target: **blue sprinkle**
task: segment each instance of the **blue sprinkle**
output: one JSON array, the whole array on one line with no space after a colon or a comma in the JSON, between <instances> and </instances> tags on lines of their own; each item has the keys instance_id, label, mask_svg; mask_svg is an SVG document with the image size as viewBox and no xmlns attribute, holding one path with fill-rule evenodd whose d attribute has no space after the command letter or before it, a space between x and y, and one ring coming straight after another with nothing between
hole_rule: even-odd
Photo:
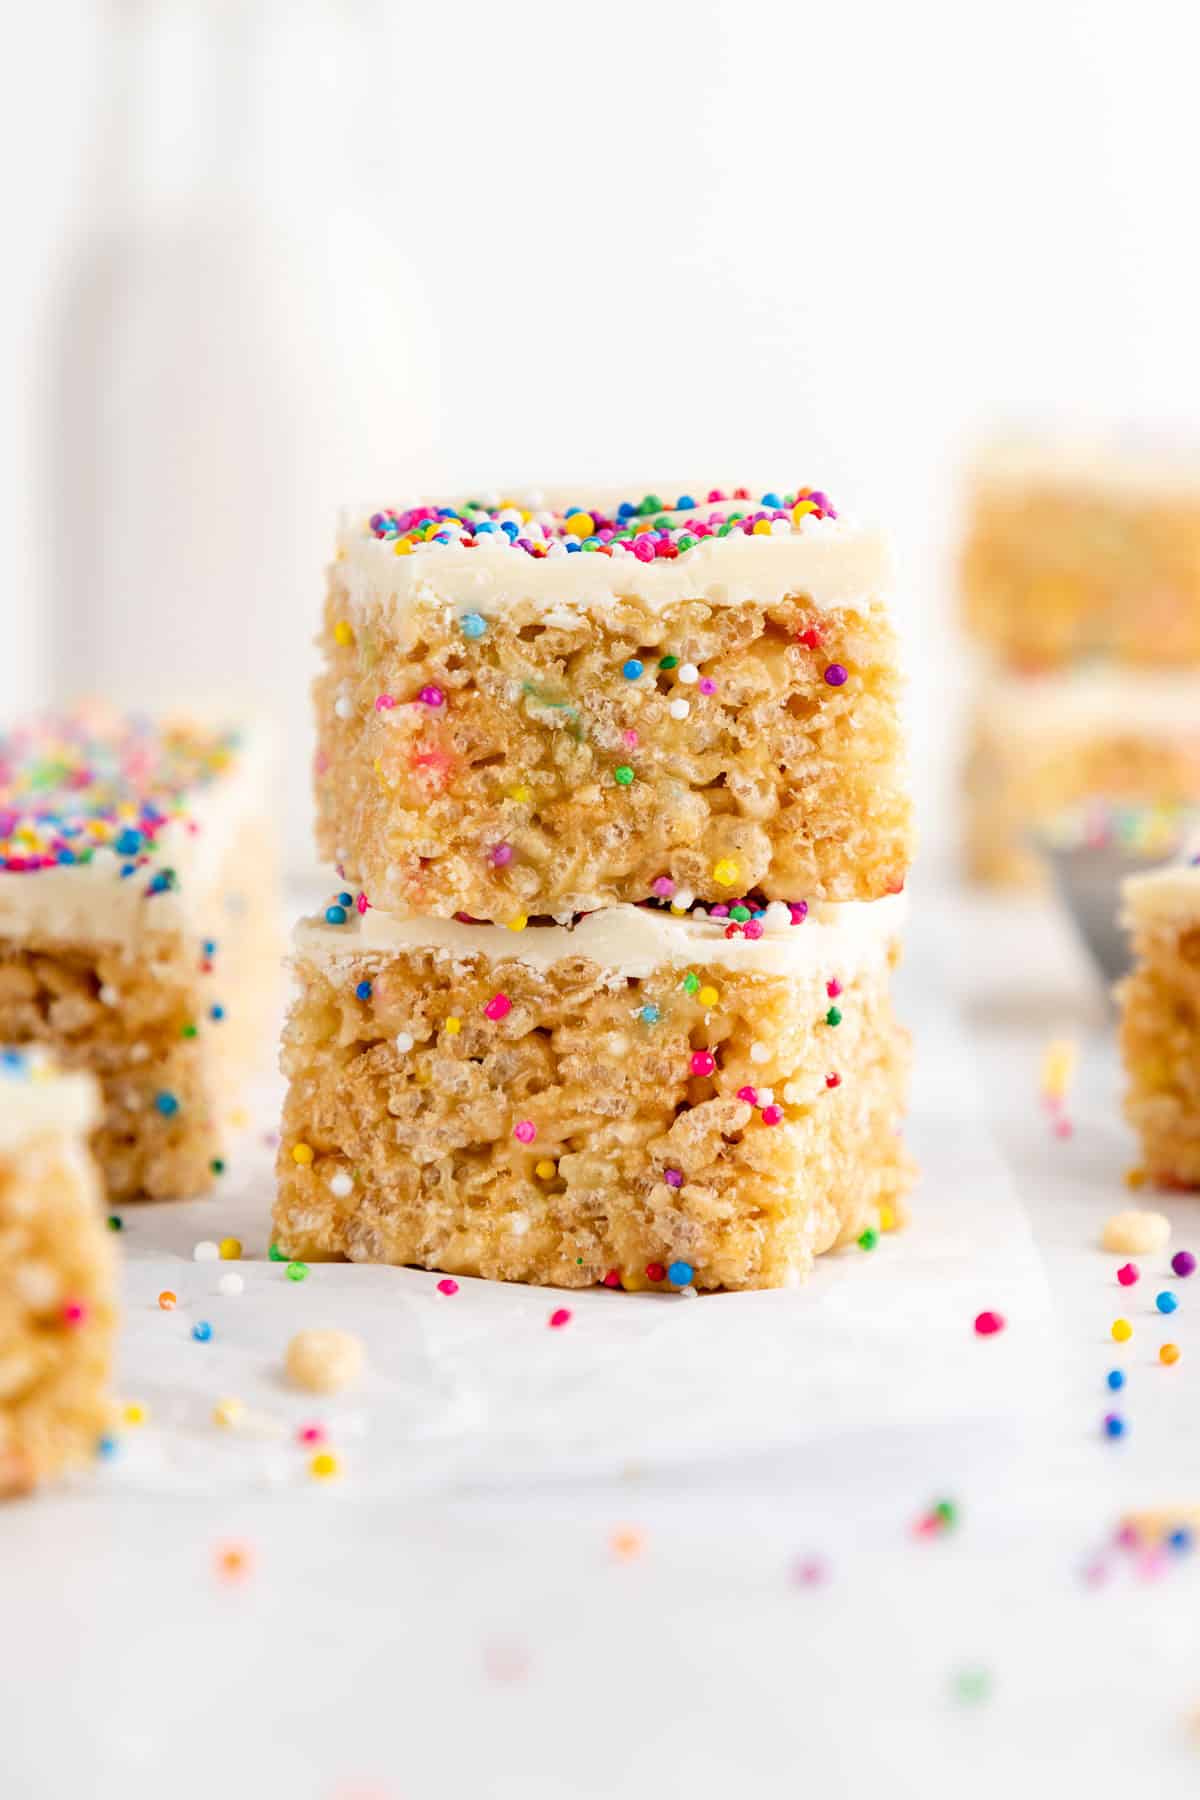
<instances>
[{"instance_id":1,"label":"blue sprinkle","mask_svg":"<svg viewBox=\"0 0 1200 1800\"><path fill-rule=\"evenodd\" d=\"M98 1439L96 1445L96 1455L103 1459L109 1459L117 1453L118 1443L115 1437L105 1435Z\"/></svg>"},{"instance_id":2,"label":"blue sprinkle","mask_svg":"<svg viewBox=\"0 0 1200 1800\"><path fill-rule=\"evenodd\" d=\"M1160 1313L1169 1314L1176 1310L1179 1303L1177 1297L1169 1291L1162 1291L1156 1297L1155 1304Z\"/></svg>"},{"instance_id":3,"label":"blue sprinkle","mask_svg":"<svg viewBox=\"0 0 1200 1800\"><path fill-rule=\"evenodd\" d=\"M645 1024L654 1024L658 1022L661 1016L659 1008L653 1004L647 1004L641 1009L640 1018Z\"/></svg>"},{"instance_id":4,"label":"blue sprinkle","mask_svg":"<svg viewBox=\"0 0 1200 1800\"><path fill-rule=\"evenodd\" d=\"M673 1285L682 1287L691 1283L694 1272L692 1266L684 1261L675 1261L669 1267L667 1273L668 1279Z\"/></svg>"},{"instance_id":5,"label":"blue sprinkle","mask_svg":"<svg viewBox=\"0 0 1200 1800\"><path fill-rule=\"evenodd\" d=\"M1113 1439L1119 1438L1126 1433L1126 1422L1117 1414L1108 1414L1104 1421L1104 1429L1107 1436Z\"/></svg>"},{"instance_id":6,"label":"blue sprinkle","mask_svg":"<svg viewBox=\"0 0 1200 1800\"><path fill-rule=\"evenodd\" d=\"M769 492L762 497L761 505L765 508L770 508L779 509L782 505L780 497L773 492Z\"/></svg>"},{"instance_id":7,"label":"blue sprinkle","mask_svg":"<svg viewBox=\"0 0 1200 1800\"><path fill-rule=\"evenodd\" d=\"M501 521L501 530L511 539L515 539L518 535L519 531L519 527L515 521Z\"/></svg>"},{"instance_id":8,"label":"blue sprinkle","mask_svg":"<svg viewBox=\"0 0 1200 1800\"><path fill-rule=\"evenodd\" d=\"M470 612L463 615L459 621L461 631L466 638L474 640L480 639L486 634L488 627L486 619L477 612Z\"/></svg>"},{"instance_id":9,"label":"blue sprinkle","mask_svg":"<svg viewBox=\"0 0 1200 1800\"><path fill-rule=\"evenodd\" d=\"M688 494L680 495L677 501L675 510L680 511L685 511L694 508L696 504L694 497Z\"/></svg>"},{"instance_id":10,"label":"blue sprinkle","mask_svg":"<svg viewBox=\"0 0 1200 1800\"><path fill-rule=\"evenodd\" d=\"M192 1338L199 1342L206 1342L212 1339L213 1329L210 1323L202 1320L197 1322L192 1329Z\"/></svg>"},{"instance_id":11,"label":"blue sprinkle","mask_svg":"<svg viewBox=\"0 0 1200 1800\"><path fill-rule=\"evenodd\" d=\"M117 836L114 847L119 854L126 856L135 856L142 850L144 841L141 833L133 827L126 827Z\"/></svg>"},{"instance_id":12,"label":"blue sprinkle","mask_svg":"<svg viewBox=\"0 0 1200 1800\"><path fill-rule=\"evenodd\" d=\"M364 1002L370 999L372 992L372 986L369 980L363 980L357 984L355 991L357 999Z\"/></svg>"},{"instance_id":13,"label":"blue sprinkle","mask_svg":"<svg viewBox=\"0 0 1200 1800\"><path fill-rule=\"evenodd\" d=\"M580 552L582 546L576 541L565 541L564 546L568 554L576 554Z\"/></svg>"},{"instance_id":14,"label":"blue sprinkle","mask_svg":"<svg viewBox=\"0 0 1200 1800\"><path fill-rule=\"evenodd\" d=\"M135 865L131 864L127 864L122 866L119 873L122 880L127 879L135 873Z\"/></svg>"},{"instance_id":15,"label":"blue sprinkle","mask_svg":"<svg viewBox=\"0 0 1200 1800\"><path fill-rule=\"evenodd\" d=\"M336 896L336 903L347 909L353 905L353 894L343 891Z\"/></svg>"},{"instance_id":16,"label":"blue sprinkle","mask_svg":"<svg viewBox=\"0 0 1200 1800\"><path fill-rule=\"evenodd\" d=\"M217 941L209 939L204 941L202 946L204 957L210 960L215 953L217 948Z\"/></svg>"},{"instance_id":17,"label":"blue sprinkle","mask_svg":"<svg viewBox=\"0 0 1200 1800\"><path fill-rule=\"evenodd\" d=\"M71 849L63 848L56 853L56 861L60 864L74 864L77 860L75 854Z\"/></svg>"},{"instance_id":18,"label":"blue sprinkle","mask_svg":"<svg viewBox=\"0 0 1200 1800\"><path fill-rule=\"evenodd\" d=\"M325 920L332 925L343 925L347 919L347 914L345 908L339 905L330 905L325 911Z\"/></svg>"},{"instance_id":19,"label":"blue sprinkle","mask_svg":"<svg viewBox=\"0 0 1200 1800\"><path fill-rule=\"evenodd\" d=\"M627 519L632 516L637 512L637 508L635 504L627 501L620 503L618 510L618 517L622 519Z\"/></svg>"},{"instance_id":20,"label":"blue sprinkle","mask_svg":"<svg viewBox=\"0 0 1200 1800\"><path fill-rule=\"evenodd\" d=\"M492 521L482 521L476 524L474 528L476 535L487 534L487 535L494 534L498 527Z\"/></svg>"},{"instance_id":21,"label":"blue sprinkle","mask_svg":"<svg viewBox=\"0 0 1200 1800\"><path fill-rule=\"evenodd\" d=\"M210 1009L210 1018L215 1022L221 1022L226 1016L224 1006L220 1004L214 1004Z\"/></svg>"},{"instance_id":22,"label":"blue sprinkle","mask_svg":"<svg viewBox=\"0 0 1200 1800\"><path fill-rule=\"evenodd\" d=\"M1193 1539L1193 1533L1186 1527L1180 1527L1170 1534L1167 1541L1172 1548L1181 1553L1192 1549Z\"/></svg>"},{"instance_id":23,"label":"blue sprinkle","mask_svg":"<svg viewBox=\"0 0 1200 1800\"><path fill-rule=\"evenodd\" d=\"M170 1117L178 1112L180 1104L177 1096L170 1092L164 1090L156 1094L154 1103L156 1108L163 1117Z\"/></svg>"},{"instance_id":24,"label":"blue sprinkle","mask_svg":"<svg viewBox=\"0 0 1200 1800\"><path fill-rule=\"evenodd\" d=\"M1107 1376L1107 1386L1114 1391L1118 1391L1125 1385L1126 1377L1124 1372L1119 1369L1112 1369Z\"/></svg>"},{"instance_id":25,"label":"blue sprinkle","mask_svg":"<svg viewBox=\"0 0 1200 1800\"><path fill-rule=\"evenodd\" d=\"M627 680L636 681L644 672L644 664L639 660L633 657L623 665L622 673Z\"/></svg>"}]
</instances>

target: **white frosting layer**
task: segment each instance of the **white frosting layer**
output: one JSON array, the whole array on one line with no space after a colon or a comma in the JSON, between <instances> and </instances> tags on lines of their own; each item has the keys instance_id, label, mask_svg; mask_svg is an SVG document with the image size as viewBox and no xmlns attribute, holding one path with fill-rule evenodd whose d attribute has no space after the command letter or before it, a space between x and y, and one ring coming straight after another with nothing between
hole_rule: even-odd
<instances>
[{"instance_id":1,"label":"white frosting layer","mask_svg":"<svg viewBox=\"0 0 1200 1800\"><path fill-rule=\"evenodd\" d=\"M22 1053L35 1066L34 1076L6 1074L0 1067L0 1152L11 1152L32 1139L52 1134L79 1136L90 1131L100 1116L99 1091L91 1075L81 1072L56 1072L35 1049Z\"/></svg>"},{"instance_id":2,"label":"white frosting layer","mask_svg":"<svg viewBox=\"0 0 1200 1800\"><path fill-rule=\"evenodd\" d=\"M340 927L327 924L321 915L298 923L292 940L298 956L321 964L349 956L385 955L412 950L432 950L454 959L481 955L494 963L513 959L544 970L565 957L583 957L623 978L644 978L658 968L704 965L787 977L826 968L848 976L883 959L902 928L906 909L905 895L894 895L872 902L812 904L806 921L792 926L783 907L781 924L769 913L762 938L725 937L726 920L678 918L663 910L621 904L584 916L573 926L528 927L518 933L501 926L426 918L398 919L374 909Z\"/></svg>"},{"instance_id":3,"label":"white frosting layer","mask_svg":"<svg viewBox=\"0 0 1200 1800\"><path fill-rule=\"evenodd\" d=\"M1123 918L1126 923L1200 919L1200 866L1178 862L1163 868L1126 877L1122 884Z\"/></svg>"},{"instance_id":4,"label":"white frosting layer","mask_svg":"<svg viewBox=\"0 0 1200 1800\"><path fill-rule=\"evenodd\" d=\"M988 673L978 689L977 716L996 733L1025 737L1070 739L1129 734L1161 738L1200 737L1200 673L1099 666L1066 674L1024 675Z\"/></svg>"},{"instance_id":5,"label":"white frosting layer","mask_svg":"<svg viewBox=\"0 0 1200 1800\"><path fill-rule=\"evenodd\" d=\"M193 833L183 820L170 820L157 836L155 857L132 876L122 879L120 869L129 860L106 848L97 850L90 862L22 872L0 870L0 939L36 938L50 942L78 941L112 943L132 951L149 934L171 933L196 926L239 825L266 805L266 787L272 754L269 736L258 729L244 734L233 768L209 784L196 789L186 816L200 828ZM168 868L175 870L176 886L148 897L146 886L156 871Z\"/></svg>"},{"instance_id":6,"label":"white frosting layer","mask_svg":"<svg viewBox=\"0 0 1200 1800\"><path fill-rule=\"evenodd\" d=\"M843 519L809 519L786 535L732 535L704 540L672 560L641 561L629 551L614 556L560 551L538 558L511 546L468 548L432 543L403 556L369 530L369 512L344 513L339 526L337 570L347 589L351 619L425 603L488 615L519 604L570 609L602 607L624 597L635 598L657 611L690 599L716 606L775 602L790 594L806 594L818 608L862 604L886 592L892 581L891 554L884 534ZM731 508L726 504L692 509L692 516Z\"/></svg>"}]
</instances>

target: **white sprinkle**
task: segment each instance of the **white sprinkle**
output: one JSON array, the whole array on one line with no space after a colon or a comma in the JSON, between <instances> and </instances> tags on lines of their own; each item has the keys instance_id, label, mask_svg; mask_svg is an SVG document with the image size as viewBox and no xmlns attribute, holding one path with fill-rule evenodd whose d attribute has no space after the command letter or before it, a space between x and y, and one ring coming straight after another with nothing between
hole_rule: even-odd
<instances>
[{"instance_id":1,"label":"white sprinkle","mask_svg":"<svg viewBox=\"0 0 1200 1800\"><path fill-rule=\"evenodd\" d=\"M771 535L786 535L791 533L792 529L792 524L790 520L786 519L776 519L771 522Z\"/></svg>"},{"instance_id":2,"label":"white sprinkle","mask_svg":"<svg viewBox=\"0 0 1200 1800\"><path fill-rule=\"evenodd\" d=\"M677 1290L678 1298L686 1300L689 1299L694 1299L698 1297L698 1292L694 1285L689 1284Z\"/></svg>"},{"instance_id":3,"label":"white sprinkle","mask_svg":"<svg viewBox=\"0 0 1200 1800\"><path fill-rule=\"evenodd\" d=\"M99 990L99 999L104 1006L111 1007L117 1005L120 999L119 990L110 984L105 983Z\"/></svg>"},{"instance_id":4,"label":"white sprinkle","mask_svg":"<svg viewBox=\"0 0 1200 1800\"><path fill-rule=\"evenodd\" d=\"M766 908L763 923L766 930L773 930L785 928L790 928L791 920L790 910L783 901L771 901Z\"/></svg>"},{"instance_id":5,"label":"white sprinkle","mask_svg":"<svg viewBox=\"0 0 1200 1800\"><path fill-rule=\"evenodd\" d=\"M694 892L684 889L679 889L672 900L672 911L679 912L686 912L693 904L695 900Z\"/></svg>"},{"instance_id":6,"label":"white sprinkle","mask_svg":"<svg viewBox=\"0 0 1200 1800\"><path fill-rule=\"evenodd\" d=\"M687 662L678 668L678 679L685 685L695 684L699 679L699 671L696 665Z\"/></svg>"},{"instance_id":7,"label":"white sprinkle","mask_svg":"<svg viewBox=\"0 0 1200 1800\"><path fill-rule=\"evenodd\" d=\"M804 1097L802 1085L798 1082L793 1081L786 1084L782 1091L782 1098L787 1105L795 1105L801 1103Z\"/></svg>"},{"instance_id":8,"label":"white sprinkle","mask_svg":"<svg viewBox=\"0 0 1200 1800\"><path fill-rule=\"evenodd\" d=\"M768 1046L760 1041L756 1041L750 1046L749 1055L751 1061L757 1064L762 1064L770 1059L771 1052Z\"/></svg>"},{"instance_id":9,"label":"white sprinkle","mask_svg":"<svg viewBox=\"0 0 1200 1800\"><path fill-rule=\"evenodd\" d=\"M344 696L340 696L335 702L334 707L335 715L342 720L347 720L353 715L354 709L352 702Z\"/></svg>"},{"instance_id":10,"label":"white sprinkle","mask_svg":"<svg viewBox=\"0 0 1200 1800\"><path fill-rule=\"evenodd\" d=\"M677 699L670 702L668 710L672 718L678 720L686 719L690 712L690 703L684 699Z\"/></svg>"},{"instance_id":11,"label":"white sprinkle","mask_svg":"<svg viewBox=\"0 0 1200 1800\"><path fill-rule=\"evenodd\" d=\"M529 1231L529 1220L527 1215L523 1213L514 1213L507 1219L507 1227L510 1234L516 1236L523 1236Z\"/></svg>"},{"instance_id":12,"label":"white sprinkle","mask_svg":"<svg viewBox=\"0 0 1200 1800\"><path fill-rule=\"evenodd\" d=\"M214 1242L209 1240L202 1240L195 1244L193 1250L193 1260L198 1263L219 1261L220 1254L218 1245Z\"/></svg>"},{"instance_id":13,"label":"white sprinkle","mask_svg":"<svg viewBox=\"0 0 1200 1800\"><path fill-rule=\"evenodd\" d=\"M218 1284L218 1293L225 1297L235 1297L242 1294L244 1290L244 1279L240 1274L229 1272L220 1277Z\"/></svg>"},{"instance_id":14,"label":"white sprinkle","mask_svg":"<svg viewBox=\"0 0 1200 1800\"><path fill-rule=\"evenodd\" d=\"M413 1049L415 1040L412 1035L406 1032L396 1034L395 1047L399 1053L405 1054Z\"/></svg>"},{"instance_id":15,"label":"white sprinkle","mask_svg":"<svg viewBox=\"0 0 1200 1800\"><path fill-rule=\"evenodd\" d=\"M757 1104L760 1108L772 1105L774 1102L774 1091L769 1087L762 1087L757 1089Z\"/></svg>"},{"instance_id":16,"label":"white sprinkle","mask_svg":"<svg viewBox=\"0 0 1200 1800\"><path fill-rule=\"evenodd\" d=\"M330 1178L328 1185L332 1194L339 1198L345 1198L352 1192L354 1183L352 1177L343 1170L337 1170Z\"/></svg>"}]
</instances>

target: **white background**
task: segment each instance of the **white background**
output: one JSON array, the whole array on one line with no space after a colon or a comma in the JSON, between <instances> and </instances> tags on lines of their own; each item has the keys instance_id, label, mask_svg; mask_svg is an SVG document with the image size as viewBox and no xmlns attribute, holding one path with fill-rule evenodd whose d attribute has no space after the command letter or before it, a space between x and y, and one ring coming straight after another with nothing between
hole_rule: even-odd
<instances>
[{"instance_id":1,"label":"white background","mask_svg":"<svg viewBox=\"0 0 1200 1800\"><path fill-rule=\"evenodd\" d=\"M1000 420L1134 420L1151 429L1192 429L1197 407L1196 103L1200 12L1175 0L1050 0L691 4L329 5L263 2L248 138L217 132L215 202L249 196L248 236L178 254L166 233L194 201L188 157L213 131L205 33L237 62L238 0L161 0L144 8L156 50L133 104L134 226L117 295L127 339L89 344L60 308L69 272L117 201L101 162L111 9L53 0L12 16L0 80L0 165L7 241L0 310L0 525L7 569L0 705L91 680L133 698L180 683L272 694L288 724L293 859L305 855L304 705L307 641L336 504L417 484L573 478L810 480L891 525L900 549L926 844L942 845L962 669L946 638L946 569L964 448ZM187 465L162 468L157 436L182 422L196 436ZM92 511L79 499L80 460L100 473ZM247 338L231 358L237 307L249 307ZM261 247L287 226L281 264ZM179 353L165 380L162 344ZM103 536L118 541L107 575Z\"/></svg>"}]
</instances>

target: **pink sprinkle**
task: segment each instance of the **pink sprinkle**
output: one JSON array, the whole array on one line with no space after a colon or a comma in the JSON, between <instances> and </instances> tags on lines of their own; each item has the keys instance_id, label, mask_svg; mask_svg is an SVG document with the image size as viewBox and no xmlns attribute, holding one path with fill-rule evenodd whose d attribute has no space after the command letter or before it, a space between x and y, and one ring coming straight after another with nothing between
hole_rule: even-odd
<instances>
[{"instance_id":1,"label":"pink sprinkle","mask_svg":"<svg viewBox=\"0 0 1200 1800\"><path fill-rule=\"evenodd\" d=\"M639 742L638 733L634 730L630 729L623 732L623 741L627 748L636 748Z\"/></svg>"},{"instance_id":2,"label":"pink sprinkle","mask_svg":"<svg viewBox=\"0 0 1200 1800\"><path fill-rule=\"evenodd\" d=\"M840 996L843 991L841 983L836 979L832 979L827 982L826 987L827 994L829 998L834 999Z\"/></svg>"},{"instance_id":3,"label":"pink sprinkle","mask_svg":"<svg viewBox=\"0 0 1200 1800\"><path fill-rule=\"evenodd\" d=\"M319 777L328 772L330 761L328 754L324 749L319 749L316 753L314 759L315 774Z\"/></svg>"},{"instance_id":4,"label":"pink sprinkle","mask_svg":"<svg viewBox=\"0 0 1200 1800\"><path fill-rule=\"evenodd\" d=\"M1117 1270L1117 1280L1123 1286L1133 1286L1140 1278L1140 1271L1135 1263L1127 1263Z\"/></svg>"},{"instance_id":5,"label":"pink sprinkle","mask_svg":"<svg viewBox=\"0 0 1200 1800\"><path fill-rule=\"evenodd\" d=\"M652 891L658 898L669 898L674 894L676 885L673 879L666 875L656 878L652 885Z\"/></svg>"},{"instance_id":6,"label":"pink sprinkle","mask_svg":"<svg viewBox=\"0 0 1200 1800\"><path fill-rule=\"evenodd\" d=\"M1082 1571L1082 1578L1088 1586L1100 1586L1108 1580L1111 1571L1108 1563L1103 1557L1097 1556L1085 1564Z\"/></svg>"},{"instance_id":7,"label":"pink sprinkle","mask_svg":"<svg viewBox=\"0 0 1200 1800\"><path fill-rule=\"evenodd\" d=\"M756 940L764 936L764 927L761 920L753 919L745 922L743 929L744 936L748 939Z\"/></svg>"},{"instance_id":8,"label":"pink sprinkle","mask_svg":"<svg viewBox=\"0 0 1200 1800\"><path fill-rule=\"evenodd\" d=\"M692 1074L699 1077L706 1077L711 1075L715 1068L715 1060L711 1052L704 1050L698 1050L692 1053L690 1064Z\"/></svg>"},{"instance_id":9,"label":"pink sprinkle","mask_svg":"<svg viewBox=\"0 0 1200 1800\"><path fill-rule=\"evenodd\" d=\"M529 1120L522 1120L515 1125L513 1133L514 1137L523 1144L528 1144L533 1142L537 1134L535 1124Z\"/></svg>"},{"instance_id":10,"label":"pink sprinkle","mask_svg":"<svg viewBox=\"0 0 1200 1800\"><path fill-rule=\"evenodd\" d=\"M1065 1116L1059 1116L1054 1119L1053 1127L1054 1135L1061 1139L1070 1138L1073 1134L1073 1126L1071 1120Z\"/></svg>"},{"instance_id":11,"label":"pink sprinkle","mask_svg":"<svg viewBox=\"0 0 1200 1800\"><path fill-rule=\"evenodd\" d=\"M1004 1330L1006 1323L1005 1317L996 1311L982 1311L974 1320L974 1329L979 1336L989 1336Z\"/></svg>"},{"instance_id":12,"label":"pink sprinkle","mask_svg":"<svg viewBox=\"0 0 1200 1800\"><path fill-rule=\"evenodd\" d=\"M717 684L715 680L709 677L702 677L698 683L698 690L702 695L709 696L715 693L717 688Z\"/></svg>"},{"instance_id":13,"label":"pink sprinkle","mask_svg":"<svg viewBox=\"0 0 1200 1800\"><path fill-rule=\"evenodd\" d=\"M326 1438L326 1432L324 1426L318 1423L313 1423L299 1427L297 1433L297 1441L306 1445L314 1445L324 1442Z\"/></svg>"},{"instance_id":14,"label":"pink sprinkle","mask_svg":"<svg viewBox=\"0 0 1200 1800\"><path fill-rule=\"evenodd\" d=\"M500 842L493 847L489 854L489 859L494 867L505 867L511 862L513 854L512 846L506 842Z\"/></svg>"},{"instance_id":15,"label":"pink sprinkle","mask_svg":"<svg viewBox=\"0 0 1200 1800\"><path fill-rule=\"evenodd\" d=\"M796 1560L792 1567L791 1578L795 1585L811 1587L821 1584L827 1577L827 1566L817 1557L804 1557Z\"/></svg>"},{"instance_id":16,"label":"pink sprinkle","mask_svg":"<svg viewBox=\"0 0 1200 1800\"><path fill-rule=\"evenodd\" d=\"M621 1285L621 1274L619 1269L611 1269L603 1276L603 1284L610 1288L615 1288Z\"/></svg>"},{"instance_id":17,"label":"pink sprinkle","mask_svg":"<svg viewBox=\"0 0 1200 1800\"><path fill-rule=\"evenodd\" d=\"M763 1108L761 1114L762 1122L770 1127L782 1123L783 1115L782 1108L776 1104L772 1104Z\"/></svg>"},{"instance_id":18,"label":"pink sprinkle","mask_svg":"<svg viewBox=\"0 0 1200 1800\"><path fill-rule=\"evenodd\" d=\"M1123 1523L1115 1533L1116 1541L1123 1549L1131 1549L1137 1546L1140 1538L1136 1529L1131 1523Z\"/></svg>"},{"instance_id":19,"label":"pink sprinkle","mask_svg":"<svg viewBox=\"0 0 1200 1800\"><path fill-rule=\"evenodd\" d=\"M826 683L832 687L840 687L848 680L848 672L844 666L834 662L825 669L824 676Z\"/></svg>"},{"instance_id":20,"label":"pink sprinkle","mask_svg":"<svg viewBox=\"0 0 1200 1800\"><path fill-rule=\"evenodd\" d=\"M420 690L418 698L423 703L431 707L440 707L444 702L444 695L441 689L434 685L427 685Z\"/></svg>"},{"instance_id":21,"label":"pink sprinkle","mask_svg":"<svg viewBox=\"0 0 1200 1800\"><path fill-rule=\"evenodd\" d=\"M634 539L631 547L634 555L640 560L647 562L655 558L655 547L654 540L647 534L642 534Z\"/></svg>"},{"instance_id":22,"label":"pink sprinkle","mask_svg":"<svg viewBox=\"0 0 1200 1800\"><path fill-rule=\"evenodd\" d=\"M356 907L361 916L369 909L371 904L364 892L360 892L357 897L356 902Z\"/></svg>"},{"instance_id":23,"label":"pink sprinkle","mask_svg":"<svg viewBox=\"0 0 1200 1800\"><path fill-rule=\"evenodd\" d=\"M752 1106L757 1105L757 1091L755 1087L746 1084L737 1090L737 1098Z\"/></svg>"},{"instance_id":24,"label":"pink sprinkle","mask_svg":"<svg viewBox=\"0 0 1200 1800\"><path fill-rule=\"evenodd\" d=\"M512 1009L512 1003L508 996L501 992L493 996L486 1004L484 1010L487 1017L495 1022L505 1018Z\"/></svg>"},{"instance_id":25,"label":"pink sprinkle","mask_svg":"<svg viewBox=\"0 0 1200 1800\"><path fill-rule=\"evenodd\" d=\"M1137 1572L1140 1579L1150 1581L1157 1579L1165 1572L1169 1558L1163 1545L1153 1545L1141 1551L1137 1559Z\"/></svg>"},{"instance_id":26,"label":"pink sprinkle","mask_svg":"<svg viewBox=\"0 0 1200 1800\"><path fill-rule=\"evenodd\" d=\"M391 710L396 704L394 697L386 693L379 694L374 702L376 711Z\"/></svg>"},{"instance_id":27,"label":"pink sprinkle","mask_svg":"<svg viewBox=\"0 0 1200 1800\"><path fill-rule=\"evenodd\" d=\"M563 1327L570 1322L572 1315L570 1309L560 1308L552 1312L549 1318L548 1323L551 1328L558 1329Z\"/></svg>"},{"instance_id":28,"label":"pink sprinkle","mask_svg":"<svg viewBox=\"0 0 1200 1800\"><path fill-rule=\"evenodd\" d=\"M797 925L803 923L808 914L808 903L804 901L788 903L791 916L791 925Z\"/></svg>"},{"instance_id":29,"label":"pink sprinkle","mask_svg":"<svg viewBox=\"0 0 1200 1800\"><path fill-rule=\"evenodd\" d=\"M88 1308L84 1302L76 1300L65 1302L62 1311L62 1315L64 1323L71 1326L78 1326L83 1324L88 1316Z\"/></svg>"},{"instance_id":30,"label":"pink sprinkle","mask_svg":"<svg viewBox=\"0 0 1200 1800\"><path fill-rule=\"evenodd\" d=\"M670 1187L678 1189L682 1187L684 1179L682 1172L673 1168L669 1168L664 1171L664 1180Z\"/></svg>"},{"instance_id":31,"label":"pink sprinkle","mask_svg":"<svg viewBox=\"0 0 1200 1800\"><path fill-rule=\"evenodd\" d=\"M450 1297L459 1291L459 1284L453 1278L444 1278L436 1284L437 1291L442 1294Z\"/></svg>"}]
</instances>

